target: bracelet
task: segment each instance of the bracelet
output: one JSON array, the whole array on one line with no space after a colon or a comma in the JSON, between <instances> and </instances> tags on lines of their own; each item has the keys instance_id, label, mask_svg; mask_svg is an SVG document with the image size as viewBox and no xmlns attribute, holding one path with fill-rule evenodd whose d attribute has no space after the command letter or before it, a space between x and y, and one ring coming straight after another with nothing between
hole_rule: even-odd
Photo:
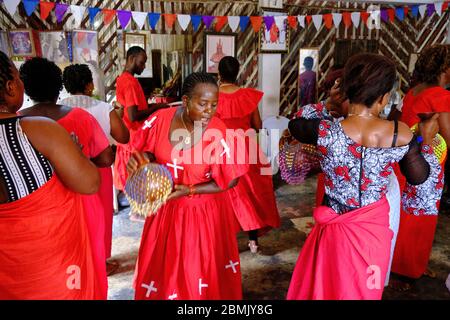
<instances>
[{"instance_id":1,"label":"bracelet","mask_svg":"<svg viewBox=\"0 0 450 320\"><path fill-rule=\"evenodd\" d=\"M189 188L189 192L188 197L192 197L195 193L195 185L190 185Z\"/></svg>"}]
</instances>

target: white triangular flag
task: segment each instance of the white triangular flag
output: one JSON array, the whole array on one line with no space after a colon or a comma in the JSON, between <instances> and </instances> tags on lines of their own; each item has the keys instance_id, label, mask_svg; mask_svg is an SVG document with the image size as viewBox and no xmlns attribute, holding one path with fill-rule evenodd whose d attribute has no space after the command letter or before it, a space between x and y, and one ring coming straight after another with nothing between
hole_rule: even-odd
<instances>
[{"instance_id":1,"label":"white triangular flag","mask_svg":"<svg viewBox=\"0 0 450 320\"><path fill-rule=\"evenodd\" d=\"M83 16L86 10L86 7L82 6L75 5L71 5L70 8L70 10L74 17L75 21L75 26L76 28L79 27L82 21Z\"/></svg>"},{"instance_id":2,"label":"white triangular flag","mask_svg":"<svg viewBox=\"0 0 450 320\"><path fill-rule=\"evenodd\" d=\"M21 0L4 0L4 4L7 10L12 17L14 15Z\"/></svg>"},{"instance_id":3,"label":"white triangular flag","mask_svg":"<svg viewBox=\"0 0 450 320\"><path fill-rule=\"evenodd\" d=\"M312 17L313 23L317 31L318 30L319 30L321 26L323 18L323 16L321 15L312 15Z\"/></svg>"},{"instance_id":4,"label":"white triangular flag","mask_svg":"<svg viewBox=\"0 0 450 320\"><path fill-rule=\"evenodd\" d=\"M420 5L419 7L419 11L422 18L425 16L426 9L426 5Z\"/></svg>"},{"instance_id":5,"label":"white triangular flag","mask_svg":"<svg viewBox=\"0 0 450 320\"><path fill-rule=\"evenodd\" d=\"M368 18L367 25L370 30L374 29L381 29L381 11L379 10L375 10L370 13L370 17Z\"/></svg>"},{"instance_id":6,"label":"white triangular flag","mask_svg":"<svg viewBox=\"0 0 450 320\"><path fill-rule=\"evenodd\" d=\"M146 19L148 15L146 12L144 12L132 11L132 17L135 23L137 24L138 28L138 29L142 29L145 23Z\"/></svg>"},{"instance_id":7,"label":"white triangular flag","mask_svg":"<svg viewBox=\"0 0 450 320\"><path fill-rule=\"evenodd\" d=\"M355 28L358 28L360 22L360 18L361 18L360 12L352 12L351 15L351 19Z\"/></svg>"},{"instance_id":8,"label":"white triangular flag","mask_svg":"<svg viewBox=\"0 0 450 320\"><path fill-rule=\"evenodd\" d=\"M440 17L442 13L443 3L443 2L438 2L434 4L436 13L437 13Z\"/></svg>"},{"instance_id":9,"label":"white triangular flag","mask_svg":"<svg viewBox=\"0 0 450 320\"><path fill-rule=\"evenodd\" d=\"M274 16L275 23L279 30L285 30L285 21L287 18L287 16Z\"/></svg>"},{"instance_id":10,"label":"white triangular flag","mask_svg":"<svg viewBox=\"0 0 450 320\"><path fill-rule=\"evenodd\" d=\"M305 16L303 15L299 15L297 18L300 26L303 28L305 28Z\"/></svg>"},{"instance_id":11,"label":"white triangular flag","mask_svg":"<svg viewBox=\"0 0 450 320\"><path fill-rule=\"evenodd\" d=\"M240 21L240 17L238 16L229 16L228 19L228 23L233 33L234 32L235 32L239 26Z\"/></svg>"},{"instance_id":12,"label":"white triangular flag","mask_svg":"<svg viewBox=\"0 0 450 320\"><path fill-rule=\"evenodd\" d=\"M339 26L342 20L342 14L338 13L332 13L334 26L337 28L339 28Z\"/></svg>"},{"instance_id":13,"label":"white triangular flag","mask_svg":"<svg viewBox=\"0 0 450 320\"><path fill-rule=\"evenodd\" d=\"M178 14L177 17L179 23L182 30L185 31L187 28L191 20L191 16L186 14Z\"/></svg>"}]
</instances>

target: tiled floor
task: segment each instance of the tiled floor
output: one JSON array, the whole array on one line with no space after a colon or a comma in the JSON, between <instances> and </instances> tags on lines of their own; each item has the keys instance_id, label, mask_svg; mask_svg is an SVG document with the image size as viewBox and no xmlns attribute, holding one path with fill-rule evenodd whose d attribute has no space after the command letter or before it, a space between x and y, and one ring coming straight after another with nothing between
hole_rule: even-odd
<instances>
[{"instance_id":1,"label":"tiled floor","mask_svg":"<svg viewBox=\"0 0 450 320\"><path fill-rule=\"evenodd\" d=\"M241 264L244 299L254 300L261 299L284 299L289 285L290 278L301 248L311 227L312 220L311 215L314 202L316 183L315 177L311 177L304 184L297 186L290 186L279 182L276 191L277 201L282 220L281 228L272 231L260 239L261 252L255 255L250 253L246 245L246 235L242 233L238 235ZM143 223L131 221L128 216L129 209L121 211L114 219L113 240L113 259L120 263L120 267L116 274L109 277L109 299L133 299L134 293L132 286L134 267L139 247ZM384 293L383 299L450 299L450 294L445 286L445 280L450 271L450 216L442 215L439 220L430 266L437 272L437 279L423 278L418 280L413 289L405 293L400 293L387 288Z\"/></svg>"}]
</instances>

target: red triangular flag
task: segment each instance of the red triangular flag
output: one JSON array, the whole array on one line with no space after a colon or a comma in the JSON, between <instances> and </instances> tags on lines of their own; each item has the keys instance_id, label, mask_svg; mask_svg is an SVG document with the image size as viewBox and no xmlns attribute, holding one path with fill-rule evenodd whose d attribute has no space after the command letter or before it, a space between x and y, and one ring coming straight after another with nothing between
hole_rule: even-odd
<instances>
[{"instance_id":1,"label":"red triangular flag","mask_svg":"<svg viewBox=\"0 0 450 320\"><path fill-rule=\"evenodd\" d=\"M263 21L263 17L259 16L251 16L250 19L252 26L253 29L255 33L259 32L260 29Z\"/></svg>"},{"instance_id":2,"label":"red triangular flag","mask_svg":"<svg viewBox=\"0 0 450 320\"><path fill-rule=\"evenodd\" d=\"M307 24L310 25L312 20L312 16L308 15L306 16Z\"/></svg>"},{"instance_id":3,"label":"red triangular flag","mask_svg":"<svg viewBox=\"0 0 450 320\"><path fill-rule=\"evenodd\" d=\"M55 4L54 2L40 2L40 13L41 19L46 20L50 13L53 8L54 8Z\"/></svg>"},{"instance_id":4,"label":"red triangular flag","mask_svg":"<svg viewBox=\"0 0 450 320\"><path fill-rule=\"evenodd\" d=\"M228 21L228 20L227 16L216 16L216 22L217 20L215 27L216 32L219 32L225 25Z\"/></svg>"},{"instance_id":5,"label":"red triangular flag","mask_svg":"<svg viewBox=\"0 0 450 320\"><path fill-rule=\"evenodd\" d=\"M108 9L102 9L103 17L104 24L106 25L110 24L116 15L116 10Z\"/></svg>"},{"instance_id":6,"label":"red triangular flag","mask_svg":"<svg viewBox=\"0 0 450 320\"><path fill-rule=\"evenodd\" d=\"M324 22L325 26L329 29L331 29L333 25L333 18L331 13L329 14L324 14L323 17Z\"/></svg>"},{"instance_id":7,"label":"red triangular flag","mask_svg":"<svg viewBox=\"0 0 450 320\"><path fill-rule=\"evenodd\" d=\"M163 14L166 25L169 28L173 28L174 23L175 23L177 16L176 14Z\"/></svg>"},{"instance_id":8,"label":"red triangular flag","mask_svg":"<svg viewBox=\"0 0 450 320\"><path fill-rule=\"evenodd\" d=\"M81 44L85 38L87 34L86 32L80 31L81 32L77 32L77 40L78 44Z\"/></svg>"},{"instance_id":9,"label":"red triangular flag","mask_svg":"<svg viewBox=\"0 0 450 320\"><path fill-rule=\"evenodd\" d=\"M409 11L409 7L407 6L405 6L404 9L404 17L407 17Z\"/></svg>"},{"instance_id":10,"label":"red triangular flag","mask_svg":"<svg viewBox=\"0 0 450 320\"><path fill-rule=\"evenodd\" d=\"M365 25L366 24L367 24L368 19L370 15L370 13L368 12L363 11L365 12L361 12L361 18Z\"/></svg>"},{"instance_id":11,"label":"red triangular flag","mask_svg":"<svg viewBox=\"0 0 450 320\"><path fill-rule=\"evenodd\" d=\"M298 21L298 20L297 16L288 16L288 18L287 18L289 26L294 29L297 29Z\"/></svg>"},{"instance_id":12,"label":"red triangular flag","mask_svg":"<svg viewBox=\"0 0 450 320\"><path fill-rule=\"evenodd\" d=\"M449 2L447 1L443 3L442 9L442 13L446 13L444 12L448 9L449 3Z\"/></svg>"},{"instance_id":13,"label":"red triangular flag","mask_svg":"<svg viewBox=\"0 0 450 320\"><path fill-rule=\"evenodd\" d=\"M351 13L349 12L343 12L342 15L344 24L346 28L347 28L351 27L352 23L351 17Z\"/></svg>"},{"instance_id":14,"label":"red triangular flag","mask_svg":"<svg viewBox=\"0 0 450 320\"><path fill-rule=\"evenodd\" d=\"M387 10L390 22L394 22L395 18L395 10L391 8L392 9L389 9Z\"/></svg>"}]
</instances>

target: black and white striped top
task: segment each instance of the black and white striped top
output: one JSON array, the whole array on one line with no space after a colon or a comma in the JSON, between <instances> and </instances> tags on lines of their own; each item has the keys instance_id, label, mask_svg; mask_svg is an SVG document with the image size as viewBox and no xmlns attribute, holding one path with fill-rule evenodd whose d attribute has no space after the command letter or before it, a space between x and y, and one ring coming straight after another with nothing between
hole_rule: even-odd
<instances>
[{"instance_id":1,"label":"black and white striped top","mask_svg":"<svg viewBox=\"0 0 450 320\"><path fill-rule=\"evenodd\" d=\"M0 171L8 193L8 202L16 201L32 193L45 184L53 176L53 168L46 158L32 146L22 129L20 125L19 117L0 119Z\"/></svg>"}]
</instances>

